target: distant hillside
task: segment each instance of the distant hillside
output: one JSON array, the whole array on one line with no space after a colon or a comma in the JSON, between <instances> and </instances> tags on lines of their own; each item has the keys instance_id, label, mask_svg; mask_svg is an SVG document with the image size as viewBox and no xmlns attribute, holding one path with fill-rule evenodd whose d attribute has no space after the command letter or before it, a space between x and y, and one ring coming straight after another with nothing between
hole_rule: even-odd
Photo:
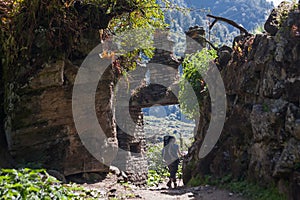
<instances>
[{"instance_id":1,"label":"distant hillside","mask_svg":"<svg viewBox=\"0 0 300 200\"><path fill-rule=\"evenodd\" d=\"M273 4L264 0L219 0L215 1L209 0L171 0L172 3L181 7L188 7L192 9L190 12L186 11L171 10L167 10L165 15L167 23L169 23L171 29L177 32L184 33L188 28L192 26L199 25L204 27L208 34L208 26L213 21L205 16L209 13L215 15L221 16L233 20L239 24L241 24L249 31L253 30L257 27L262 26L268 15L273 8ZM218 45L222 45L224 44L231 45L234 37L238 35L239 31L231 26L222 22L217 22L211 32L210 39L212 42ZM174 36L174 40L178 43L185 43L179 38ZM177 53L179 55L183 55L183 49L182 44Z\"/></svg>"},{"instance_id":2,"label":"distant hillside","mask_svg":"<svg viewBox=\"0 0 300 200\"><path fill-rule=\"evenodd\" d=\"M250 30L254 29L258 25L264 23L266 18L273 6L273 4L264 0L219 0L215 1L207 0L186 0L186 5L189 7L199 8L203 8L208 9L210 13L221 16L227 18L232 19L238 23L243 25L246 29ZM197 15L196 13L194 14L191 15Z\"/></svg>"},{"instance_id":3,"label":"distant hillside","mask_svg":"<svg viewBox=\"0 0 300 200\"><path fill-rule=\"evenodd\" d=\"M192 122L188 123L178 120L175 118L171 116L163 118L159 118L154 116L144 116L144 128L146 139L148 143L162 143L164 135L174 135L180 142L180 137L182 137L185 148L187 146L184 144L189 144L190 147L190 143L193 139L194 134L195 122Z\"/></svg>"}]
</instances>

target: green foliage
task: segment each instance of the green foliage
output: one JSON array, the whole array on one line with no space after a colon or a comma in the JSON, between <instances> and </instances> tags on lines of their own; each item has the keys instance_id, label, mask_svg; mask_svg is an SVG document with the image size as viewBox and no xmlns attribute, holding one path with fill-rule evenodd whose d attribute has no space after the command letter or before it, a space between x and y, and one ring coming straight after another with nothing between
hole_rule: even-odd
<instances>
[{"instance_id":1,"label":"green foliage","mask_svg":"<svg viewBox=\"0 0 300 200\"><path fill-rule=\"evenodd\" d=\"M3 66L9 67L27 64L37 57L41 60L45 61L51 59L68 57L77 44L80 46L82 32L90 27L94 27L93 24L104 26L110 21L108 28L115 33L135 29L141 29L153 32L157 28L163 28L167 25L164 22L164 16L160 7L155 0L134 0L130 1L118 0L107 1L101 0L86 0L81 2L84 4L92 4L96 6L82 13L77 11L73 6L74 0L47 0L43 1L35 0L0 0L1 10L4 9L5 13L0 12L0 48L3 53L0 57L2 58ZM146 42L142 51L147 55L151 56L153 53L153 48L151 41L151 34L143 34L135 38L140 44L142 40L149 40L150 42ZM128 66L129 69L136 68L133 61L141 51L135 50L129 54L124 56L129 57ZM31 66L35 64L40 67L41 63L33 62ZM1 8L4 4L5 8Z\"/></svg>"},{"instance_id":2,"label":"green foliage","mask_svg":"<svg viewBox=\"0 0 300 200\"><path fill-rule=\"evenodd\" d=\"M196 176L191 178L187 184L187 185L191 187L195 187L201 185L215 185L215 183L213 181L211 176L210 175L206 175L203 177L202 177L199 175Z\"/></svg>"},{"instance_id":3,"label":"green foliage","mask_svg":"<svg viewBox=\"0 0 300 200\"><path fill-rule=\"evenodd\" d=\"M295 163L294 169L297 170L299 170L300 168L300 162L296 162L298 163Z\"/></svg>"},{"instance_id":4,"label":"green foliage","mask_svg":"<svg viewBox=\"0 0 300 200\"><path fill-rule=\"evenodd\" d=\"M213 61L217 56L215 50L208 50L207 48L203 48L201 51L191 55L187 55L182 64L183 68L183 75L181 78L179 85L180 85L179 100L181 108L183 112L187 117L192 118L199 115L199 106L201 106L201 102L205 96L207 92L207 87L201 75L205 75L209 67L209 63ZM196 94L197 100L193 98ZM193 102L200 102L198 105ZM189 89L189 85L193 87ZM192 94L195 92L195 95Z\"/></svg>"},{"instance_id":5,"label":"green foliage","mask_svg":"<svg viewBox=\"0 0 300 200\"><path fill-rule=\"evenodd\" d=\"M240 193L249 198L255 200L270 200L268 199L277 200L285 200L288 198L284 195L279 193L278 189L274 186L272 186L268 188L265 188L258 185L260 184L251 183L247 181L232 181L227 184L226 188L231 190L231 191L236 193Z\"/></svg>"},{"instance_id":6,"label":"green foliage","mask_svg":"<svg viewBox=\"0 0 300 200\"><path fill-rule=\"evenodd\" d=\"M293 12L294 11L298 8L298 4L296 0L291 1L293 2L285 2L285 4L287 5L283 6L277 8L277 13L275 17L276 18L276 22L272 22L273 24L274 25L278 27L282 27L283 23L287 20L289 13ZM293 4L290 6L286 6L290 4L291 4Z\"/></svg>"},{"instance_id":7,"label":"green foliage","mask_svg":"<svg viewBox=\"0 0 300 200\"><path fill-rule=\"evenodd\" d=\"M203 0L199 1L186 1L188 5L197 8L203 8L210 9L211 13L218 16L222 16L234 20L238 24L242 24L247 30L251 30L258 24L264 23L269 11L273 8L271 2L267 1L247 0L249 1L241 0L230 0L232 1L224 0L215 1L207 0ZM197 14L196 12L192 18L196 18L195 15ZM221 29L220 32L224 32L224 29ZM196 23L200 24L197 20ZM227 27L232 28L227 25Z\"/></svg>"},{"instance_id":8,"label":"green foliage","mask_svg":"<svg viewBox=\"0 0 300 200\"><path fill-rule=\"evenodd\" d=\"M201 181L200 176L195 176L197 177L192 177L187 184L187 186L191 187L195 187L200 185L205 183Z\"/></svg>"},{"instance_id":9,"label":"green foliage","mask_svg":"<svg viewBox=\"0 0 300 200\"><path fill-rule=\"evenodd\" d=\"M0 193L1 199L34 199L55 200L73 199L77 200L90 199L97 199L101 197L101 195L99 192L91 190L87 190L78 186L74 184L72 185L68 184L62 185L58 180L51 176L43 169L34 169L25 168L20 170L12 169L1 169L0 174Z\"/></svg>"},{"instance_id":10,"label":"green foliage","mask_svg":"<svg viewBox=\"0 0 300 200\"><path fill-rule=\"evenodd\" d=\"M162 153L163 145L161 144L154 144L150 146L149 146L147 151L148 165L149 170L153 170L158 171L158 173L162 174L166 171L165 169L165 165L163 161Z\"/></svg>"},{"instance_id":11,"label":"green foliage","mask_svg":"<svg viewBox=\"0 0 300 200\"><path fill-rule=\"evenodd\" d=\"M153 37L156 29L163 29L167 26L164 20L164 15L162 11L160 6L156 2L156 0L136 0L130 2L137 7L131 12L125 12L120 15L115 17L111 20L108 28L118 35L116 42L118 43L119 49L118 56L122 55L123 62L122 65L125 65L127 69L132 70L136 68L136 60L140 59L139 56L140 52L143 52L147 57L152 58L154 54ZM124 58L128 62L124 63Z\"/></svg>"},{"instance_id":12,"label":"green foliage","mask_svg":"<svg viewBox=\"0 0 300 200\"><path fill-rule=\"evenodd\" d=\"M148 147L147 155L148 161L148 170L149 168L148 174L148 178L147 183L149 186L153 186L157 185L162 182L163 182L164 178L168 177L169 175L169 173L163 161L162 154L163 145L161 144L155 144Z\"/></svg>"},{"instance_id":13,"label":"green foliage","mask_svg":"<svg viewBox=\"0 0 300 200\"><path fill-rule=\"evenodd\" d=\"M180 0L171 0L173 4L178 5L181 7L187 7L192 8L190 12L185 12L180 10L170 11L166 11L165 17L167 21L170 25L170 27L176 27L175 30L188 30L192 26L197 24L204 27L206 29L206 33L209 34L210 33L210 41L214 44L222 44L226 45L231 46L233 41L234 37L239 35L238 30L229 25L225 23L221 23L217 22L214 27L211 31L209 31L207 25L213 22L205 16L208 14L212 14L217 16L221 16L226 18L234 20L237 24L241 24L248 30L252 30L259 24L263 24L268 15L273 7L269 1L263 1L249 0L245 3L247 1L233 0L222 0L214 1L210 0L192 1L188 0L184 1ZM185 36L185 34L179 38L176 38L177 42L181 43L178 50L180 55L183 55L184 51L184 46L181 42Z\"/></svg>"},{"instance_id":14,"label":"green foliage","mask_svg":"<svg viewBox=\"0 0 300 200\"><path fill-rule=\"evenodd\" d=\"M277 200L285 200L288 198L284 195L279 193L278 189L274 186L267 187L263 187L256 183L241 179L242 180L237 180L233 179L232 174L227 174L229 175L226 175L220 179L213 178L212 176L208 175L201 177L198 174L196 177L192 177L188 183L188 186L211 185L215 185L221 188L223 188L231 191L235 193L239 193L248 198L251 200L270 200L268 199Z\"/></svg>"},{"instance_id":15,"label":"green foliage","mask_svg":"<svg viewBox=\"0 0 300 200\"><path fill-rule=\"evenodd\" d=\"M148 147L147 155L148 161L148 169L149 169L148 173L148 177L147 184L150 186L156 186L160 183L162 183L164 179L170 176L167 167L164 163L163 161L162 154L163 145L161 144L155 144ZM180 179L182 178L182 165L180 165L178 166L178 170L176 176L176 177Z\"/></svg>"},{"instance_id":16,"label":"green foliage","mask_svg":"<svg viewBox=\"0 0 300 200\"><path fill-rule=\"evenodd\" d=\"M255 30L251 31L252 33L256 35L257 34L262 34L264 31L264 25L262 24L258 25L253 29Z\"/></svg>"},{"instance_id":17,"label":"green foliage","mask_svg":"<svg viewBox=\"0 0 300 200\"><path fill-rule=\"evenodd\" d=\"M263 113L264 112L270 112L270 106L269 108L268 104L264 103L262 106Z\"/></svg>"},{"instance_id":18,"label":"green foliage","mask_svg":"<svg viewBox=\"0 0 300 200\"><path fill-rule=\"evenodd\" d=\"M142 28L146 30L154 30L157 28L161 28L165 27L166 24L164 22L164 16L160 7L156 2L156 0L134 0L129 2L131 2L131 4L135 5L135 9L131 12L120 15L111 20L109 27L111 29L115 32L122 32L127 30L136 29Z\"/></svg>"},{"instance_id":19,"label":"green foliage","mask_svg":"<svg viewBox=\"0 0 300 200\"><path fill-rule=\"evenodd\" d=\"M166 178L168 175L166 171L165 174L158 173L157 171L153 170L149 170L148 172L148 176L147 185L150 186L158 186L158 184L163 182L164 178Z\"/></svg>"}]
</instances>

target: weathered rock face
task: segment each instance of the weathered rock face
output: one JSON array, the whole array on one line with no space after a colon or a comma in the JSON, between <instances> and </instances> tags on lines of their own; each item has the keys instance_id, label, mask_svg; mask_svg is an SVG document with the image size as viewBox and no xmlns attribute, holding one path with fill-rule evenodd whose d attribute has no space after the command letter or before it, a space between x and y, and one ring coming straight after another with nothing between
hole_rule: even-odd
<instances>
[{"instance_id":1,"label":"weathered rock face","mask_svg":"<svg viewBox=\"0 0 300 200\"><path fill-rule=\"evenodd\" d=\"M85 6L62 8L61 12L57 10L62 2L58 1L46 1L42 3L38 1L26 1L22 12L23 18L16 17L11 26L17 26L28 15L27 8L38 10L39 14L30 28L33 32L28 33L28 42L15 39L16 46L26 49L15 57L13 50L8 49L1 63L1 86L0 90L1 108L0 125L1 147L6 146L17 164L25 165L29 163L39 165L48 169L53 169L68 175L83 172L108 171L108 167L102 164L91 155L83 145L76 131L72 114L72 90L77 72L83 60L94 47L100 43L99 33L98 29L107 27L109 21L113 16L106 15L99 6L89 4ZM113 116L112 102L115 77L111 66L99 82L96 98L97 113L100 124L112 143L117 143L116 128ZM12 37L23 35L23 29L18 30ZM93 19L95 23L89 21L81 22L91 17L91 13L95 15ZM81 9L79 15L76 9ZM61 28L51 28L51 25ZM0 160L3 167L4 161ZM86 98L83 93L82 98Z\"/></svg>"},{"instance_id":2,"label":"weathered rock face","mask_svg":"<svg viewBox=\"0 0 300 200\"><path fill-rule=\"evenodd\" d=\"M31 162L41 164L42 166L60 171L67 175L83 172L100 171L107 171L108 167L103 165L90 154L83 145L78 135L74 124L72 112L72 90L75 78L79 67L76 62L67 59L64 59L44 64L35 75L28 78L25 84L21 84L18 82L5 83L12 85L6 95L6 102L10 105L7 109L6 126L6 134L8 142L9 151L18 163L26 163ZM114 77L112 73L106 73L99 85L106 88L99 93L102 93L96 96L96 104L99 121L108 137L116 139L116 129L113 124L112 101L113 87ZM97 37L88 39L96 46L98 42ZM18 72L11 77L19 77ZM98 99L101 99L99 104Z\"/></svg>"},{"instance_id":3,"label":"weathered rock face","mask_svg":"<svg viewBox=\"0 0 300 200\"><path fill-rule=\"evenodd\" d=\"M221 71L227 94L227 116L221 137L212 152L202 160L197 157L209 123L210 109L210 100L203 102L202 112L204 113L200 119L198 131L194 142L184 163L184 182L187 183L192 177L210 175L219 178L229 174L234 178L247 178L263 185L277 184L281 191L289 194L289 199L299 199L299 184L300 142L299 138L300 108L300 67L300 39L295 30L299 30L300 13L296 11L289 14L287 19L276 32L271 31L272 36L268 34L256 35L246 60L231 60L227 66Z\"/></svg>"},{"instance_id":4,"label":"weathered rock face","mask_svg":"<svg viewBox=\"0 0 300 200\"><path fill-rule=\"evenodd\" d=\"M8 151L8 148L5 134L4 123L5 116L4 111L4 104L2 103L0 105L0 168L11 167L12 167L14 163ZM4 101L4 94L3 83L1 80L0 89L0 102L5 102ZM0 77L2 77L2 73L0 71Z\"/></svg>"}]
</instances>

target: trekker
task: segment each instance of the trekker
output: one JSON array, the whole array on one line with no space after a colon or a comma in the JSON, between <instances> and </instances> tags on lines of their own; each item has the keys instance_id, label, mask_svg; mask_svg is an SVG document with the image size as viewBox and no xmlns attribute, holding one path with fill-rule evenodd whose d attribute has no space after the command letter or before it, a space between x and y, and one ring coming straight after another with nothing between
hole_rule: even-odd
<instances>
[{"instance_id":1,"label":"trekker","mask_svg":"<svg viewBox=\"0 0 300 200\"><path fill-rule=\"evenodd\" d=\"M182 156L179 147L175 142L176 142L176 140L174 136L165 136L164 139L164 147L162 151L162 153L164 161L168 167L168 168L170 175L169 180L167 184L168 187L171 188L172 181L174 184L174 188L177 187L176 178L176 174L178 170L178 166L180 162L179 157L180 156Z\"/></svg>"}]
</instances>

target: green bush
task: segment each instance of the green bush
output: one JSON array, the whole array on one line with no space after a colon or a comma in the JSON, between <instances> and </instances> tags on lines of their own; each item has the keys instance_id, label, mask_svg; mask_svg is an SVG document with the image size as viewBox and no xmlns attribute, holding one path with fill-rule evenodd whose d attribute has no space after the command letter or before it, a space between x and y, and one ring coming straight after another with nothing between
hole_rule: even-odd
<instances>
[{"instance_id":1,"label":"green bush","mask_svg":"<svg viewBox=\"0 0 300 200\"><path fill-rule=\"evenodd\" d=\"M183 70L183 75L180 80L179 85L180 86L179 97L180 107L182 111L188 118L193 119L199 114L199 106L201 106L201 103L206 95L205 95L208 91L206 83L204 82L203 75L205 75L209 69L210 63L214 61L217 56L216 50L210 50L204 47L202 50L194 54L188 55L185 58L182 64ZM196 101L200 104L195 104Z\"/></svg>"},{"instance_id":2,"label":"green bush","mask_svg":"<svg viewBox=\"0 0 300 200\"><path fill-rule=\"evenodd\" d=\"M278 189L277 188L273 186L266 188L262 187L258 184L252 183L244 180L242 181L233 181L229 183L227 183L229 184L225 187L231 190L233 192L242 194L250 199L257 200L271 200L269 199L276 200L285 200L288 198L284 195L279 193Z\"/></svg>"},{"instance_id":3,"label":"green bush","mask_svg":"<svg viewBox=\"0 0 300 200\"><path fill-rule=\"evenodd\" d=\"M187 186L191 187L195 187L200 185L203 184L203 183L199 177L200 176L195 176L197 177L192 177L187 184Z\"/></svg>"},{"instance_id":4,"label":"green bush","mask_svg":"<svg viewBox=\"0 0 300 200\"><path fill-rule=\"evenodd\" d=\"M148 172L148 176L147 185L150 186L157 186L158 184L163 182L164 178L168 176L169 173L167 172L165 172L165 174L158 173L157 171L153 170L149 170Z\"/></svg>"},{"instance_id":5,"label":"green bush","mask_svg":"<svg viewBox=\"0 0 300 200\"><path fill-rule=\"evenodd\" d=\"M148 175L148 180L147 182L149 186L153 186L158 185L158 184L164 182L162 181L171 175L168 171L167 167L163 161L162 153L163 145L164 144L152 144L152 145L148 147L147 155L148 161L148 170L149 168ZM178 169L176 176L180 179L182 178L182 166L180 163Z\"/></svg>"},{"instance_id":6,"label":"green bush","mask_svg":"<svg viewBox=\"0 0 300 200\"><path fill-rule=\"evenodd\" d=\"M201 185L214 185L220 188L226 189L231 191L232 192L241 194L246 197L250 200L285 200L288 198L283 194L279 193L278 189L275 186L263 187L256 183L250 182L246 180L237 180L233 179L232 175L230 174L224 176L220 179L213 178L212 176L208 175L202 177L199 175L197 175L191 178L187 184L187 186L191 187L195 187Z\"/></svg>"},{"instance_id":7,"label":"green bush","mask_svg":"<svg viewBox=\"0 0 300 200\"><path fill-rule=\"evenodd\" d=\"M94 190L87 190L74 184L62 184L55 178L51 176L43 169L33 169L26 168L18 170L12 169L0 169L0 195L1 199L5 200L16 199L24 199L37 200L41 199L48 200L56 200L73 199L77 200L90 199L98 199L102 196L100 193Z\"/></svg>"},{"instance_id":8,"label":"green bush","mask_svg":"<svg viewBox=\"0 0 300 200\"><path fill-rule=\"evenodd\" d=\"M150 146L149 145L147 153L148 163L148 170L149 168L148 175L148 179L147 183L149 186L153 186L157 185L162 182L163 182L164 178L168 177L169 175L169 173L166 166L163 161L162 154L163 144L154 144Z\"/></svg>"},{"instance_id":9,"label":"green bush","mask_svg":"<svg viewBox=\"0 0 300 200\"><path fill-rule=\"evenodd\" d=\"M187 185L191 187L195 187L201 185L214 185L212 181L212 177L208 175L204 176L203 178L199 175L196 176L191 178L187 184Z\"/></svg>"}]
</instances>

